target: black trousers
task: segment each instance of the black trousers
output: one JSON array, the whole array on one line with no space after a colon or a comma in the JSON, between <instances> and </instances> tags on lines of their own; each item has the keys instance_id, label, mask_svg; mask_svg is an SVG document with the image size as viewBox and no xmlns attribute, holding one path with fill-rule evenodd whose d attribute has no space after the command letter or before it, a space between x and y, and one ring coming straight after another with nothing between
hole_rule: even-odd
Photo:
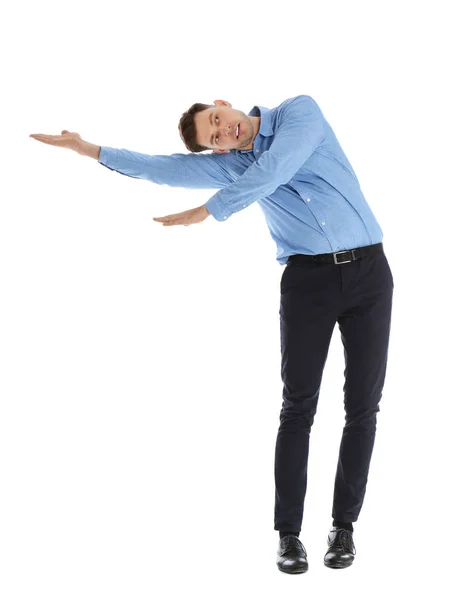
<instances>
[{"instance_id":1,"label":"black trousers","mask_svg":"<svg viewBox=\"0 0 452 600\"><path fill-rule=\"evenodd\" d=\"M322 376L334 327L338 321L346 362L344 387L345 423L341 441L335 481L332 518L344 522L356 522L363 503L376 430L376 419L386 374L394 281L382 244L381 251L373 256L365 256L344 264L288 264L282 274L280 286L281 372L283 386L283 400L276 442L275 461L275 495L274 530L301 531L307 482L307 470L310 432L317 406Z\"/></svg>"}]
</instances>

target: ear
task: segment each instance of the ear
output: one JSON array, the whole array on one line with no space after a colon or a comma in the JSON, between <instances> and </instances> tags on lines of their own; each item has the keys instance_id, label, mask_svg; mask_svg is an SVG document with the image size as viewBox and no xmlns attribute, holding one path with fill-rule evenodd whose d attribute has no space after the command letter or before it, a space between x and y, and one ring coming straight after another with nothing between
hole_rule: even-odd
<instances>
[{"instance_id":1,"label":"ear","mask_svg":"<svg viewBox=\"0 0 452 600\"><path fill-rule=\"evenodd\" d=\"M214 103L215 105L220 106L226 106L231 108L232 106L229 102L222 100L215 100Z\"/></svg>"}]
</instances>

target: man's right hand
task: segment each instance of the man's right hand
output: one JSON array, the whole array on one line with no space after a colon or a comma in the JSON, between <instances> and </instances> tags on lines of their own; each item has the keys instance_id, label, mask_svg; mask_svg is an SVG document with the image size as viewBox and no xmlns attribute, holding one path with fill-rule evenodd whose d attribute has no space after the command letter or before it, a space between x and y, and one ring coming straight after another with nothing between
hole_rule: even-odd
<instances>
[{"instance_id":1,"label":"man's right hand","mask_svg":"<svg viewBox=\"0 0 452 600\"><path fill-rule=\"evenodd\" d=\"M30 137L47 144L58 146L70 149L76 151L80 153L82 146L83 141L81 137L78 133L74 132L70 132L66 130L62 130L61 135L32 134L30 134Z\"/></svg>"},{"instance_id":2,"label":"man's right hand","mask_svg":"<svg viewBox=\"0 0 452 600\"><path fill-rule=\"evenodd\" d=\"M82 155L89 156L98 160L100 152L100 146L87 142L81 138L80 134L74 132L70 132L66 130L62 130L61 135L30 134L32 138L47 144L67 148L73 150Z\"/></svg>"}]
</instances>

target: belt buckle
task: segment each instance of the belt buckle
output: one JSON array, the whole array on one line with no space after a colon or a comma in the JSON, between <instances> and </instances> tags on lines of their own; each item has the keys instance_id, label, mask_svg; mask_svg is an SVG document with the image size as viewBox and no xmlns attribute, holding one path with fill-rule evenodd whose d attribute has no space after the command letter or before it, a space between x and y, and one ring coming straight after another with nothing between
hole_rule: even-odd
<instances>
[{"instance_id":1,"label":"belt buckle","mask_svg":"<svg viewBox=\"0 0 452 600\"><path fill-rule=\"evenodd\" d=\"M354 251L352 250L350 251L342 251L335 253L333 253L334 261L335 264L343 264L348 263L353 261L351 260L355 260L354 253ZM344 253L351 253L352 255L352 259L338 262L336 258L336 256Z\"/></svg>"}]
</instances>

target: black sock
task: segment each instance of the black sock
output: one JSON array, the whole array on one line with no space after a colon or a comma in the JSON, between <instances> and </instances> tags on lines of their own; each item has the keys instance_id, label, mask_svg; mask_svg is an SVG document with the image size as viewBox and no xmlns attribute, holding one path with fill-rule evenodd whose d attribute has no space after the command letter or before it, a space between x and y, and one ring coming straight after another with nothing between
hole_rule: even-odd
<instances>
[{"instance_id":1,"label":"black sock","mask_svg":"<svg viewBox=\"0 0 452 600\"><path fill-rule=\"evenodd\" d=\"M296 535L294 536L299 537L299 533L301 532L295 532L279 531L279 535L280 539L285 536L290 535Z\"/></svg>"},{"instance_id":2,"label":"black sock","mask_svg":"<svg viewBox=\"0 0 452 600\"><path fill-rule=\"evenodd\" d=\"M336 520L333 520L333 526L334 526L346 529L352 532L354 531L352 523L341 522Z\"/></svg>"}]
</instances>

